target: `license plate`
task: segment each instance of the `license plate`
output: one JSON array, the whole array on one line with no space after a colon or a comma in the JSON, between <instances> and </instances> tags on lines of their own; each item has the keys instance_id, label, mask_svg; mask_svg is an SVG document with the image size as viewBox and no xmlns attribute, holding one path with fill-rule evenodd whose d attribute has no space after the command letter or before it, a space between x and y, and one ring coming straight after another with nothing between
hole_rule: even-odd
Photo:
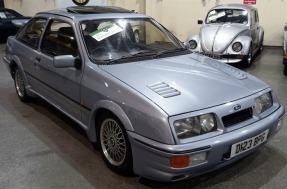
<instances>
[{"instance_id":1,"label":"license plate","mask_svg":"<svg viewBox=\"0 0 287 189\"><path fill-rule=\"evenodd\" d=\"M231 148L231 153L230 158L234 157L245 152L250 150L254 148L267 140L267 137L269 130L267 130L253 137L237 143L233 144Z\"/></svg>"},{"instance_id":2,"label":"license plate","mask_svg":"<svg viewBox=\"0 0 287 189\"><path fill-rule=\"evenodd\" d=\"M207 56L214 59L221 59L221 56L216 54L215 54L201 53L205 56Z\"/></svg>"}]
</instances>

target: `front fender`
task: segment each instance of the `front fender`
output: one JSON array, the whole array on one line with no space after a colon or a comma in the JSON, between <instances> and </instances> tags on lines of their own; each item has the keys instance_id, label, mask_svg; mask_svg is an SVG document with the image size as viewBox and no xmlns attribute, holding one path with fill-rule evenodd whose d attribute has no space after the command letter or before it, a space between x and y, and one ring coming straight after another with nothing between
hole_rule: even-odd
<instances>
[{"instance_id":1,"label":"front fender","mask_svg":"<svg viewBox=\"0 0 287 189\"><path fill-rule=\"evenodd\" d=\"M259 37L259 47L262 43L263 45L264 39L264 31L263 27L260 26Z\"/></svg>"},{"instance_id":2,"label":"front fender","mask_svg":"<svg viewBox=\"0 0 287 189\"><path fill-rule=\"evenodd\" d=\"M249 51L250 45L252 42L252 41L251 37L247 36L237 36L230 44L226 51L226 54L240 54L247 55ZM237 53L232 50L232 45L236 42L241 42L243 46L243 47L241 51Z\"/></svg>"},{"instance_id":3,"label":"front fender","mask_svg":"<svg viewBox=\"0 0 287 189\"><path fill-rule=\"evenodd\" d=\"M184 43L187 48L188 48L192 51L199 52L201 52L201 48L200 37L199 35L194 35L190 37L184 42L186 43ZM195 40L197 43L197 47L194 49L190 49L190 48L189 41L191 40Z\"/></svg>"},{"instance_id":4,"label":"front fender","mask_svg":"<svg viewBox=\"0 0 287 189\"><path fill-rule=\"evenodd\" d=\"M96 136L96 118L98 111L98 110L103 109L108 110L114 114L121 122L124 126L126 130L130 131L134 131L134 129L129 119L123 110L119 105L112 101L106 100L102 100L97 102L96 102L92 108L91 112L92 112L89 120L90 120L89 128L87 133L89 138L92 142L96 142L97 141Z\"/></svg>"}]
</instances>

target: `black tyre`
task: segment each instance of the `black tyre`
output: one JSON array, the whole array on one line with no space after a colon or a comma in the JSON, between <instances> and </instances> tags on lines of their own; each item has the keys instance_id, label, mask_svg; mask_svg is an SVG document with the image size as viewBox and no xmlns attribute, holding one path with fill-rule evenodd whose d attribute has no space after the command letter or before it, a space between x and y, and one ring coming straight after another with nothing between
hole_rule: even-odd
<instances>
[{"instance_id":1,"label":"black tyre","mask_svg":"<svg viewBox=\"0 0 287 189\"><path fill-rule=\"evenodd\" d=\"M134 33L135 41L137 43L141 42L140 41L140 37L139 32L137 29Z\"/></svg>"},{"instance_id":2,"label":"black tyre","mask_svg":"<svg viewBox=\"0 0 287 189\"><path fill-rule=\"evenodd\" d=\"M261 53L263 49L264 33L260 42L259 51L258 49L258 54L262 54Z\"/></svg>"},{"instance_id":3,"label":"black tyre","mask_svg":"<svg viewBox=\"0 0 287 189\"><path fill-rule=\"evenodd\" d=\"M17 66L14 71L14 81L16 92L18 96L21 101L26 102L30 100L30 96L28 96L26 91L23 75L19 68Z\"/></svg>"},{"instance_id":4,"label":"black tyre","mask_svg":"<svg viewBox=\"0 0 287 189\"><path fill-rule=\"evenodd\" d=\"M130 144L125 130L122 124L117 117L111 114L104 114L100 119L98 123L98 128L97 132L99 141L99 149L101 150L102 156L105 162L109 168L116 172L121 174L128 175L132 174L132 154Z\"/></svg>"},{"instance_id":5,"label":"black tyre","mask_svg":"<svg viewBox=\"0 0 287 189\"><path fill-rule=\"evenodd\" d=\"M246 68L250 66L252 63L253 58L252 55L252 45L250 45L249 49L248 54L244 60L242 62L242 66Z\"/></svg>"},{"instance_id":6,"label":"black tyre","mask_svg":"<svg viewBox=\"0 0 287 189\"><path fill-rule=\"evenodd\" d=\"M286 60L283 60L284 66L284 72L283 72L286 77L287 75L287 65Z\"/></svg>"}]
</instances>

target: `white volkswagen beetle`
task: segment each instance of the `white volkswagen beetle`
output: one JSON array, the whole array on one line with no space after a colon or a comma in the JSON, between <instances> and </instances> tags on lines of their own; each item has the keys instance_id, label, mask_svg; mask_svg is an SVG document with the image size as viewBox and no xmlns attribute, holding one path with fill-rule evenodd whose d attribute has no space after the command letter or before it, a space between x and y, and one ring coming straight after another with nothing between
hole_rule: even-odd
<instances>
[{"instance_id":1,"label":"white volkswagen beetle","mask_svg":"<svg viewBox=\"0 0 287 189\"><path fill-rule=\"evenodd\" d=\"M238 4L228 4L226 5L220 5L213 8L208 12L205 21L199 20L197 24L203 24L199 34L190 37L186 42L186 44L191 50L213 58L218 59L222 62L227 63L240 63L247 68L252 62L252 58L257 52L261 52L263 46L264 32L263 28L259 24L259 18L257 8L248 5Z\"/></svg>"}]
</instances>

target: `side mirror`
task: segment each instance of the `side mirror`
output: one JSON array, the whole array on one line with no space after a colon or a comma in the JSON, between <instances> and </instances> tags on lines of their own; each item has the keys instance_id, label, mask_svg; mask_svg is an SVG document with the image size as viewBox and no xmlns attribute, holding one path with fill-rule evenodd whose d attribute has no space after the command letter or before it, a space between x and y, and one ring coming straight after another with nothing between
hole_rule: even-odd
<instances>
[{"instance_id":1,"label":"side mirror","mask_svg":"<svg viewBox=\"0 0 287 189\"><path fill-rule=\"evenodd\" d=\"M197 23L201 25L203 24L203 20L198 20Z\"/></svg>"},{"instance_id":2,"label":"side mirror","mask_svg":"<svg viewBox=\"0 0 287 189\"><path fill-rule=\"evenodd\" d=\"M58 56L55 56L53 59L53 63L54 67L59 68L63 68L76 67L77 58L71 55L62 55Z\"/></svg>"}]
</instances>

